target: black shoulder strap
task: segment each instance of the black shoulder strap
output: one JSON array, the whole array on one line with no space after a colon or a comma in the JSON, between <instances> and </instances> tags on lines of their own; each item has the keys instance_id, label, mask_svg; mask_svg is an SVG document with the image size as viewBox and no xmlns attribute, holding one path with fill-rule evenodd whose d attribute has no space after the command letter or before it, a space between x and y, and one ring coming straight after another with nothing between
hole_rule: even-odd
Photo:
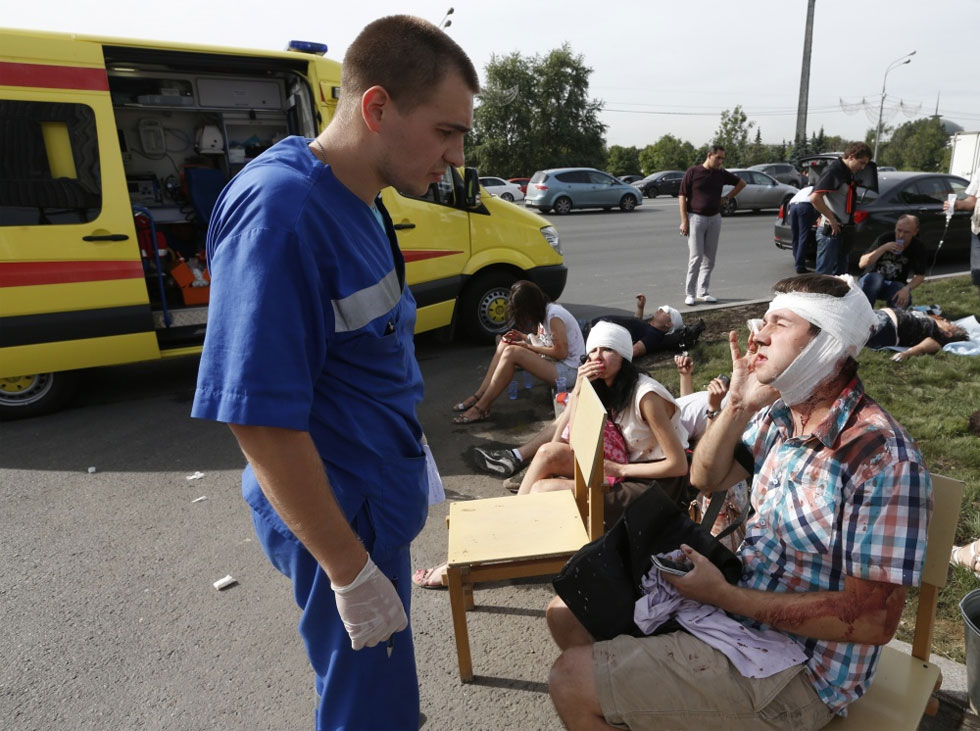
<instances>
[{"instance_id":1,"label":"black shoulder strap","mask_svg":"<svg viewBox=\"0 0 980 731\"><path fill-rule=\"evenodd\" d=\"M708 506L701 520L701 525L710 531L714 524L724 504L727 494L727 490L712 493ZM748 516L749 511L745 511L740 515L738 519L730 524L721 532L714 537L719 540L730 534L743 524Z\"/></svg>"}]
</instances>

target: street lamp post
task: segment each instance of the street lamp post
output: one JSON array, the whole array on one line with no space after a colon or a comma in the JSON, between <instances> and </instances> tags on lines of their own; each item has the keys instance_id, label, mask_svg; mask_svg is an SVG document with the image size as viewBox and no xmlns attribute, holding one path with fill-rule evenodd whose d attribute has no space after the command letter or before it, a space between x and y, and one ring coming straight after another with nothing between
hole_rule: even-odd
<instances>
[{"instance_id":1,"label":"street lamp post","mask_svg":"<svg viewBox=\"0 0 980 731\"><path fill-rule=\"evenodd\" d=\"M908 64L911 60L911 56L916 55L916 50L909 53L892 62L887 68L884 76L879 110L879 114L875 138L875 142L873 158L876 162L882 125L883 107L886 94L885 91L888 73L898 66Z\"/></svg>"},{"instance_id":2,"label":"street lamp post","mask_svg":"<svg viewBox=\"0 0 980 731\"><path fill-rule=\"evenodd\" d=\"M447 18L454 13L454 7L449 7L442 19L438 24L440 28L446 28L452 25L452 20Z\"/></svg>"}]
</instances>

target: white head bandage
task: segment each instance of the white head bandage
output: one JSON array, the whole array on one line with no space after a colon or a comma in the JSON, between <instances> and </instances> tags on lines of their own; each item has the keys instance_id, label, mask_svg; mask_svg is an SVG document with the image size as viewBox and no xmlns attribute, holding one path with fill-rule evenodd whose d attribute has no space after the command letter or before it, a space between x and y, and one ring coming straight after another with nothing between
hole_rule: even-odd
<instances>
[{"instance_id":1,"label":"white head bandage","mask_svg":"<svg viewBox=\"0 0 980 731\"><path fill-rule=\"evenodd\" d=\"M669 332L673 332L684 326L683 319L681 314L677 309L667 305L663 305L658 308L658 311L662 311L668 314L671 324Z\"/></svg>"},{"instance_id":2,"label":"white head bandage","mask_svg":"<svg viewBox=\"0 0 980 731\"><path fill-rule=\"evenodd\" d=\"M841 277L849 286L848 294L842 298L829 295L794 292L779 294L772 300L767 313L783 309L788 310L817 326L821 330L786 369L770 384L779 390L784 402L790 405L800 403L811 395L816 386L828 378L842 359L847 356L856 357L866 342L875 323L875 316L866 296L856 286L850 274Z\"/></svg>"},{"instance_id":3,"label":"white head bandage","mask_svg":"<svg viewBox=\"0 0 980 731\"><path fill-rule=\"evenodd\" d=\"M589 333L586 345L586 352L590 353L597 348L604 347L619 353L626 361L632 361L633 353L632 340L628 331L620 325L601 320L592 327Z\"/></svg>"}]
</instances>

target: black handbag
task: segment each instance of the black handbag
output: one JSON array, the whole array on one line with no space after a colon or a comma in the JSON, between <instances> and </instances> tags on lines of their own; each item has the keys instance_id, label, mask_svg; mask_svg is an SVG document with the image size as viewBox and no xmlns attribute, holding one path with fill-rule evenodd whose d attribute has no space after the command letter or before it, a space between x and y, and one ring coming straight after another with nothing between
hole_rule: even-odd
<instances>
[{"instance_id":1,"label":"black handbag","mask_svg":"<svg viewBox=\"0 0 980 731\"><path fill-rule=\"evenodd\" d=\"M651 555L672 552L685 543L704 555L716 565L729 583L736 584L742 575L741 560L709 532L709 524L703 527L695 522L655 484L626 507L625 512L608 532L584 546L570 558L553 582L555 590L576 617L596 640L606 640L622 634L644 636L633 621L634 603L642 596L641 579L652 567ZM656 633L677 630L677 623L667 622ZM725 530L732 530L741 523L737 523ZM712 506L717 502L722 495L712 500Z\"/></svg>"}]
</instances>

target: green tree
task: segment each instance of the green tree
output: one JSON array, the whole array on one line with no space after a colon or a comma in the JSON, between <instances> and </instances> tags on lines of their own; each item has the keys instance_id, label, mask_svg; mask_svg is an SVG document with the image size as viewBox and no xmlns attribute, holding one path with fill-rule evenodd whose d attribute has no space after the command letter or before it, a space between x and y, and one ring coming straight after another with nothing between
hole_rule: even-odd
<instances>
[{"instance_id":1,"label":"green tree","mask_svg":"<svg viewBox=\"0 0 980 731\"><path fill-rule=\"evenodd\" d=\"M881 153L886 142L884 142L894 130L896 128L883 124L880 135L881 142L878 146L878 160L875 162L880 162ZM865 140L866 144L874 150L876 141L876 128L872 127L867 130ZM845 143L844 147L840 148L841 152L849 143Z\"/></svg>"},{"instance_id":2,"label":"green tree","mask_svg":"<svg viewBox=\"0 0 980 731\"><path fill-rule=\"evenodd\" d=\"M696 151L692 144L669 134L665 134L656 142L645 147L639 154L639 159L642 171L646 175L663 170L685 170L699 161L696 157Z\"/></svg>"},{"instance_id":3,"label":"green tree","mask_svg":"<svg viewBox=\"0 0 980 731\"><path fill-rule=\"evenodd\" d=\"M525 57L516 52L503 57L493 56L486 67L486 80L474 118L474 128L466 143L466 157L485 174L504 176L529 175L539 169L570 165L604 167L606 160L604 140L605 126L599 120L601 101L589 98L588 89L591 70L566 44L544 56Z\"/></svg>"},{"instance_id":4,"label":"green tree","mask_svg":"<svg viewBox=\"0 0 980 731\"><path fill-rule=\"evenodd\" d=\"M823 152L834 152L838 151L842 152L852 141L848 139L837 135L829 135L825 137L825 147Z\"/></svg>"},{"instance_id":5,"label":"green tree","mask_svg":"<svg viewBox=\"0 0 980 731\"><path fill-rule=\"evenodd\" d=\"M747 146L741 164L747 167L753 165L771 162L773 158L772 146L763 143L761 137L761 128L757 127L755 137L752 143Z\"/></svg>"},{"instance_id":6,"label":"green tree","mask_svg":"<svg viewBox=\"0 0 980 731\"><path fill-rule=\"evenodd\" d=\"M805 135L799 139L787 150L786 155L787 158L794 163L801 158L811 154L813 152Z\"/></svg>"},{"instance_id":7,"label":"green tree","mask_svg":"<svg viewBox=\"0 0 980 731\"><path fill-rule=\"evenodd\" d=\"M726 167L741 167L743 159L746 155L749 131L755 126L755 122L749 122L746 115L739 104L731 110L723 110L713 143L723 145L726 151Z\"/></svg>"},{"instance_id":8,"label":"green tree","mask_svg":"<svg viewBox=\"0 0 980 731\"><path fill-rule=\"evenodd\" d=\"M638 173L641 169L638 148L634 146L626 147L614 145L609 148L606 166L606 170L614 176L619 176Z\"/></svg>"},{"instance_id":9,"label":"green tree","mask_svg":"<svg viewBox=\"0 0 980 731\"><path fill-rule=\"evenodd\" d=\"M821 126L818 134L816 135L814 145L813 144L814 149L823 152L828 151L826 144L826 138L823 127Z\"/></svg>"},{"instance_id":10,"label":"green tree","mask_svg":"<svg viewBox=\"0 0 980 731\"><path fill-rule=\"evenodd\" d=\"M947 169L948 165L947 148L948 136L938 117L931 117L907 122L897 127L888 141L879 145L878 164L892 165L899 169L935 172Z\"/></svg>"}]
</instances>

